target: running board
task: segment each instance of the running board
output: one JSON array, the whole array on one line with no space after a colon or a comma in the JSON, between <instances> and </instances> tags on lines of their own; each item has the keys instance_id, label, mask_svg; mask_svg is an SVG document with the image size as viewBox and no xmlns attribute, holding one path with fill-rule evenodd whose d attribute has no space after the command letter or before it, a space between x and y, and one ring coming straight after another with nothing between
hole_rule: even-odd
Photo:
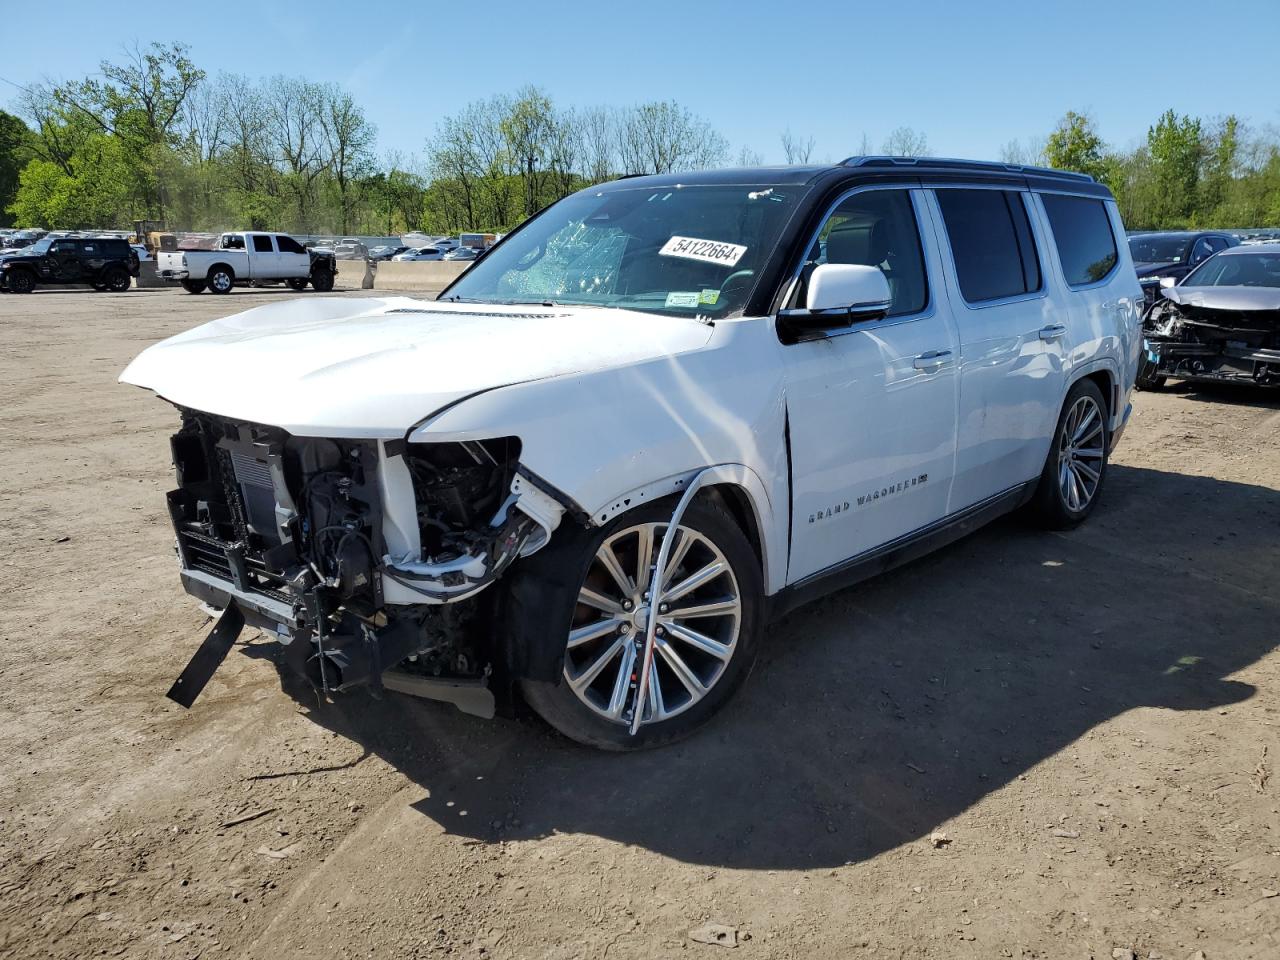
<instances>
[{"instance_id":1,"label":"running board","mask_svg":"<svg viewBox=\"0 0 1280 960\"><path fill-rule=\"evenodd\" d=\"M495 697L485 681L478 680L429 678L391 668L382 674L382 684L385 689L422 698L451 703L464 713L487 719L493 719L496 712Z\"/></svg>"}]
</instances>

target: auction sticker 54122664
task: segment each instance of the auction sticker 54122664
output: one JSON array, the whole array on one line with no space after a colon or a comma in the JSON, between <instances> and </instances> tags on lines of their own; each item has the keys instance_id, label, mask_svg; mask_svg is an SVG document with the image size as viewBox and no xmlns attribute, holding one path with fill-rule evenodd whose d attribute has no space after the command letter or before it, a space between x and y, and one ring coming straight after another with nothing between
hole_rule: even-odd
<instances>
[{"instance_id":1,"label":"auction sticker 54122664","mask_svg":"<svg viewBox=\"0 0 1280 960\"><path fill-rule=\"evenodd\" d=\"M673 235L659 251L659 255L677 257L711 263L727 267L735 266L749 248L741 245Z\"/></svg>"}]
</instances>

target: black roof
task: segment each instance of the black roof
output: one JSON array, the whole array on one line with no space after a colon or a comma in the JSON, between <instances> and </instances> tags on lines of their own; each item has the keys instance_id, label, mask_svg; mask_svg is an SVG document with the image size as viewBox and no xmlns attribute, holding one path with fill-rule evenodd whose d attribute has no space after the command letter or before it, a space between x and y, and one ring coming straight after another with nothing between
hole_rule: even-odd
<instances>
[{"instance_id":1,"label":"black roof","mask_svg":"<svg viewBox=\"0 0 1280 960\"><path fill-rule=\"evenodd\" d=\"M921 183L957 181L1006 183L1046 190L1110 198L1111 192L1089 175L1047 168L994 162L922 157L854 156L837 164L722 168L657 175L631 176L594 188L668 187L686 185L816 185L826 182L867 180Z\"/></svg>"}]
</instances>

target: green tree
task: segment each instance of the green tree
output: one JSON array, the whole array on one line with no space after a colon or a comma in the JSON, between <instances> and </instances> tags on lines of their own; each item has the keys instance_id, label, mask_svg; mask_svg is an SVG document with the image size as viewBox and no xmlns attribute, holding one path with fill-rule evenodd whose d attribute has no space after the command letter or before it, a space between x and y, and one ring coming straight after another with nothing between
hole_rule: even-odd
<instances>
[{"instance_id":1,"label":"green tree","mask_svg":"<svg viewBox=\"0 0 1280 960\"><path fill-rule=\"evenodd\" d=\"M12 226L15 220L9 209L15 200L19 187L19 177L22 170L32 159L34 134L19 117L0 110L0 226Z\"/></svg>"},{"instance_id":2,"label":"green tree","mask_svg":"<svg viewBox=\"0 0 1280 960\"><path fill-rule=\"evenodd\" d=\"M1055 129L1048 137L1044 149L1044 158L1050 167L1088 174L1101 181L1109 171L1105 158L1105 144L1094 128L1092 119L1086 114L1069 111L1061 119Z\"/></svg>"},{"instance_id":3,"label":"green tree","mask_svg":"<svg viewBox=\"0 0 1280 960\"><path fill-rule=\"evenodd\" d=\"M1150 129L1147 138L1152 185L1155 189L1155 218L1162 226L1185 226L1192 224L1197 208L1201 166L1206 152L1201 121L1187 116L1180 117L1172 110L1167 110Z\"/></svg>"}]
</instances>

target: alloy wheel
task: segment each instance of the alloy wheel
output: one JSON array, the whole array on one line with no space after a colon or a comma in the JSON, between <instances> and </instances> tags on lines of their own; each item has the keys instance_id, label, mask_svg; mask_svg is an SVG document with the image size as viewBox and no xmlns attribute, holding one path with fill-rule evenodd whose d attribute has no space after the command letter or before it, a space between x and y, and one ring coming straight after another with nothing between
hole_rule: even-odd
<instances>
[{"instance_id":1,"label":"alloy wheel","mask_svg":"<svg viewBox=\"0 0 1280 960\"><path fill-rule=\"evenodd\" d=\"M703 699L723 676L735 652L742 620L742 601L735 573L720 549L700 532L680 525L673 541L661 606L655 611L650 606L652 569L668 524L650 522L622 529L604 541L594 555L579 594L565 654L564 681L580 700L599 716L615 724L630 725L636 709L637 690L649 617L656 617L655 646L641 724L657 723L686 711Z\"/></svg>"},{"instance_id":2,"label":"alloy wheel","mask_svg":"<svg viewBox=\"0 0 1280 960\"><path fill-rule=\"evenodd\" d=\"M1092 396L1081 396L1075 401L1064 420L1059 439L1058 475L1059 487L1064 504L1072 511L1077 513L1087 508L1096 494L1101 481L1105 453L1104 446L1105 434L1103 412Z\"/></svg>"}]
</instances>

